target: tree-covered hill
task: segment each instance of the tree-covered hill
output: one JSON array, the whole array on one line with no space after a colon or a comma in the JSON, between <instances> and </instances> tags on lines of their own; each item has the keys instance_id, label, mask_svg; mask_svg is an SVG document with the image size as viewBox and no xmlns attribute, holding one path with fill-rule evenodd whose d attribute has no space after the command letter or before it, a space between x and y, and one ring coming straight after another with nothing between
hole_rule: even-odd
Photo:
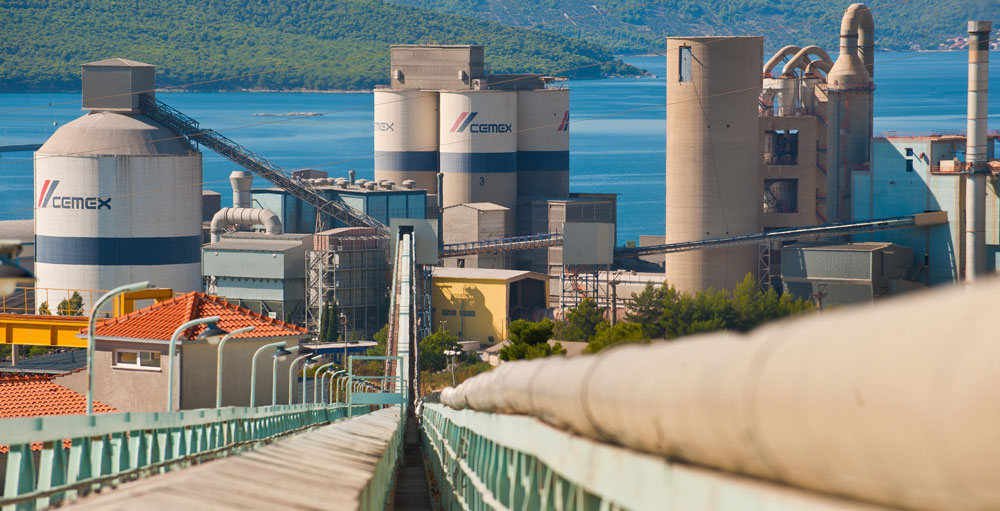
<instances>
[{"instance_id":1,"label":"tree-covered hill","mask_svg":"<svg viewBox=\"0 0 1000 511\"><path fill-rule=\"evenodd\" d=\"M303 0L285 3L275 0L200 0L194 3L163 0L15 0L0 2L0 91L55 90L79 90L80 64L111 57L121 57L156 64L158 86L193 84L190 89L225 90L255 87L277 89L361 89L388 82L389 45L411 43L486 44L486 59L493 72L539 72L584 77L637 73L637 69L612 60L609 50L599 44L570 38L555 33L519 29L495 23L374 0ZM272 70L294 68L277 74Z\"/></svg>"},{"instance_id":2,"label":"tree-covered hill","mask_svg":"<svg viewBox=\"0 0 1000 511\"><path fill-rule=\"evenodd\" d=\"M664 0L390 0L402 4L415 5L444 12L464 15L520 27L535 26L539 29L601 44L619 53L661 52L665 46L663 38L669 36L710 35L765 35L767 48L773 49L788 44L818 44L827 48L835 48L842 13L854 0ZM965 35L967 19L997 20L1000 16L1000 2L992 0L871 0L867 2L875 18L876 45L884 49L936 49L948 39Z\"/></svg>"}]
</instances>

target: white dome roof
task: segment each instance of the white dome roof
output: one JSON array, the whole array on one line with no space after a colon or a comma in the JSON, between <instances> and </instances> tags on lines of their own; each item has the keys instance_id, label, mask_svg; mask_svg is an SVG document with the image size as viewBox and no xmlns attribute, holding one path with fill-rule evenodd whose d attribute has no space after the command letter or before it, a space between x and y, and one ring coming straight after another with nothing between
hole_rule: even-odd
<instances>
[{"instance_id":1,"label":"white dome roof","mask_svg":"<svg viewBox=\"0 0 1000 511\"><path fill-rule=\"evenodd\" d=\"M72 121L59 128L42 146L37 152L52 155L187 155L195 151L187 139L161 124L142 114L127 114L105 111L90 113Z\"/></svg>"}]
</instances>

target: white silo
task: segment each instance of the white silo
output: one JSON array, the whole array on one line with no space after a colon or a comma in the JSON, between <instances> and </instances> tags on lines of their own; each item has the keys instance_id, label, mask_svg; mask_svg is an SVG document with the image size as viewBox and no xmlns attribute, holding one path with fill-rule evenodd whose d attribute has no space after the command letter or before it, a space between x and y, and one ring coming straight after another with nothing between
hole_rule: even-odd
<instances>
[{"instance_id":1,"label":"white silo","mask_svg":"<svg viewBox=\"0 0 1000 511\"><path fill-rule=\"evenodd\" d=\"M81 290L107 290L131 282L147 280L160 287L170 287L179 292L202 289L200 270L202 156L180 135L138 112L140 93L152 95L154 66L117 58L83 65L83 106L91 112L59 128L35 154L35 196L36 272L38 288ZM62 299L53 292L49 301ZM92 297L89 293L82 293L86 302Z\"/></svg>"},{"instance_id":2,"label":"white silo","mask_svg":"<svg viewBox=\"0 0 1000 511\"><path fill-rule=\"evenodd\" d=\"M569 89L538 89L517 92L517 180L518 196L568 197L569 192Z\"/></svg>"},{"instance_id":3,"label":"white silo","mask_svg":"<svg viewBox=\"0 0 1000 511\"><path fill-rule=\"evenodd\" d=\"M459 92L441 92L439 97L440 111L439 131L440 149L440 170L443 174L443 199L445 207L456 204L480 202L494 203L511 209L507 220L508 233L512 228L517 191L516 153L517 149L517 93L512 91L463 91Z\"/></svg>"},{"instance_id":4,"label":"white silo","mask_svg":"<svg viewBox=\"0 0 1000 511\"><path fill-rule=\"evenodd\" d=\"M438 148L438 93L434 91L410 90L375 90L374 95L374 143L375 159L374 163L375 181L389 180L399 183L408 180L415 180L416 188L427 189L429 194L437 194Z\"/></svg>"}]
</instances>

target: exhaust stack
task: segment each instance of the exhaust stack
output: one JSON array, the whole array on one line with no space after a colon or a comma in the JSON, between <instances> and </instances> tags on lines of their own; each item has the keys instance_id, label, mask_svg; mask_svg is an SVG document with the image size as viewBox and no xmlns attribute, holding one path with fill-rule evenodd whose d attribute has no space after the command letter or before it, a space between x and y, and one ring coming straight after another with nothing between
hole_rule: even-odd
<instances>
[{"instance_id":1,"label":"exhaust stack","mask_svg":"<svg viewBox=\"0 0 1000 511\"><path fill-rule=\"evenodd\" d=\"M988 82L990 21L968 21L969 39L969 63L968 86L966 165L966 247L965 280L969 284L985 271L985 191L987 148L986 141Z\"/></svg>"}]
</instances>

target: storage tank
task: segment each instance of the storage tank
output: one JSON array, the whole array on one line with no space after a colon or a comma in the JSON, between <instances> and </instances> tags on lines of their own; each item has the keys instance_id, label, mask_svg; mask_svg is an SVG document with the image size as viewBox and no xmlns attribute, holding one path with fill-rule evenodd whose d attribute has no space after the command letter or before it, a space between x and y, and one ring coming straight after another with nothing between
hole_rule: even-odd
<instances>
[{"instance_id":1,"label":"storage tank","mask_svg":"<svg viewBox=\"0 0 1000 511\"><path fill-rule=\"evenodd\" d=\"M666 216L665 243L684 242L758 232L762 201L763 185L758 170L760 157L757 99L761 91L761 70L763 55L763 37L693 37L689 38L668 38L667 61ZM756 270L756 246L683 252L666 255L666 280L680 290L692 292L707 288L731 289L749 273Z\"/></svg>"},{"instance_id":2,"label":"storage tank","mask_svg":"<svg viewBox=\"0 0 1000 511\"><path fill-rule=\"evenodd\" d=\"M374 163L375 181L390 180L396 182L414 179L417 188L428 190L428 194L437 194L436 174L438 170L438 93L433 91L413 90L375 90L374 95L374 141L375 159Z\"/></svg>"},{"instance_id":3,"label":"storage tank","mask_svg":"<svg viewBox=\"0 0 1000 511\"><path fill-rule=\"evenodd\" d=\"M444 174L443 183L444 206L466 203L489 202L509 208L507 223L508 234L512 228L517 191L517 93L512 91L462 91L458 92L441 92L439 97L440 107L439 137L440 143L440 170Z\"/></svg>"},{"instance_id":4,"label":"storage tank","mask_svg":"<svg viewBox=\"0 0 1000 511\"><path fill-rule=\"evenodd\" d=\"M76 290L108 290L121 285L145 280L181 293L201 289L200 254L202 210L202 157L184 137L138 112L139 93L152 95L153 66L120 58L83 65L84 106L91 112L59 128L35 154L34 174L37 287ZM50 294L50 309L62 297ZM91 293L81 292L86 303L91 299Z\"/></svg>"},{"instance_id":5,"label":"storage tank","mask_svg":"<svg viewBox=\"0 0 1000 511\"><path fill-rule=\"evenodd\" d=\"M517 184L519 197L541 196L559 198L569 197L569 89L540 89L517 92Z\"/></svg>"}]
</instances>

